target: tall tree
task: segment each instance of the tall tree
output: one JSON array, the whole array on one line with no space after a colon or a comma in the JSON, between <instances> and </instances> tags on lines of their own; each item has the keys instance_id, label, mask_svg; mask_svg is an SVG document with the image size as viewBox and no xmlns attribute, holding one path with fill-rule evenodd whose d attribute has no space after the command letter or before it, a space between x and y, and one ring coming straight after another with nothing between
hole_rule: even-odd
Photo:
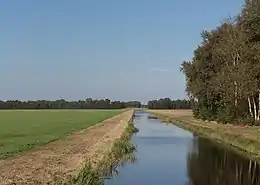
<instances>
[{"instance_id":1,"label":"tall tree","mask_svg":"<svg viewBox=\"0 0 260 185\"><path fill-rule=\"evenodd\" d=\"M191 99L195 101L194 115L199 118L206 119L211 119L224 122L246 122L251 123L253 118L257 122L260 118L260 42L260 10L258 1L247 1L239 16L233 19L229 19L213 30L202 32L202 42L194 52L194 56L192 60L183 62L181 69L186 76L186 90Z\"/></svg>"}]
</instances>

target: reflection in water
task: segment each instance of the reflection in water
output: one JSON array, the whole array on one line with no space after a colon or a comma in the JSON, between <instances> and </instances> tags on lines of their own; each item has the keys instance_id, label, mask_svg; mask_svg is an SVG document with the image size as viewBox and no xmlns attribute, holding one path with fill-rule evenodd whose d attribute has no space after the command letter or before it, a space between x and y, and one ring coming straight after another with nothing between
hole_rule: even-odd
<instances>
[{"instance_id":1,"label":"reflection in water","mask_svg":"<svg viewBox=\"0 0 260 185\"><path fill-rule=\"evenodd\" d=\"M259 168L259 164L250 160L249 160L244 157L239 155L233 151L221 147L217 144L203 138L194 139L193 147L187 156L187 164L188 174L190 181L192 185L260 185Z\"/></svg>"},{"instance_id":2,"label":"reflection in water","mask_svg":"<svg viewBox=\"0 0 260 185\"><path fill-rule=\"evenodd\" d=\"M159 119L157 117L150 115L149 114L148 119Z\"/></svg>"},{"instance_id":3,"label":"reflection in water","mask_svg":"<svg viewBox=\"0 0 260 185\"><path fill-rule=\"evenodd\" d=\"M116 177L119 173L119 169L124 167L125 164L132 164L136 163L137 159L134 152L133 153L124 157L124 158L117 162L108 169L107 170L103 172L102 177L103 175L103 179L111 179Z\"/></svg>"},{"instance_id":4,"label":"reflection in water","mask_svg":"<svg viewBox=\"0 0 260 185\"><path fill-rule=\"evenodd\" d=\"M129 162L118 165L115 172L109 176L114 178L105 180L105 185L161 185L246 185L260 185L260 168L258 164L240 155L229 149L222 147L215 143L203 138L201 138L190 132L171 124L167 125L155 119L151 118L149 114L142 111L135 111L134 125L139 129L138 133L132 137L132 141L137 147L135 154L134 160ZM135 161L137 157L138 162Z\"/></svg>"}]
</instances>

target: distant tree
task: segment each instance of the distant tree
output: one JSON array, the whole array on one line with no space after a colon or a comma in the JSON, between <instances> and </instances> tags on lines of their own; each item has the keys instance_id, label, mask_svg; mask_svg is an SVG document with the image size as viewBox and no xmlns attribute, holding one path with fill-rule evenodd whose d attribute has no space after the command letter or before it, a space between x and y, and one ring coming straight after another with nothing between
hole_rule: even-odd
<instances>
[{"instance_id":1,"label":"distant tree","mask_svg":"<svg viewBox=\"0 0 260 185\"><path fill-rule=\"evenodd\" d=\"M133 108L140 108L141 106L141 102L137 101L130 101L126 102L120 101L111 101L108 99L104 99L94 100L90 98L85 99L87 100L69 101L67 101L63 99L51 101L46 100L26 101L12 100L4 101L0 101L0 109L114 109Z\"/></svg>"},{"instance_id":2,"label":"distant tree","mask_svg":"<svg viewBox=\"0 0 260 185\"><path fill-rule=\"evenodd\" d=\"M152 100L148 102L148 109L191 109L191 102L188 100L172 100L169 98L163 98L156 100Z\"/></svg>"},{"instance_id":3,"label":"distant tree","mask_svg":"<svg viewBox=\"0 0 260 185\"><path fill-rule=\"evenodd\" d=\"M140 108L141 106L141 102L137 101L127 101L129 102L125 102L125 107L128 108L132 108L130 107L135 108Z\"/></svg>"}]
</instances>

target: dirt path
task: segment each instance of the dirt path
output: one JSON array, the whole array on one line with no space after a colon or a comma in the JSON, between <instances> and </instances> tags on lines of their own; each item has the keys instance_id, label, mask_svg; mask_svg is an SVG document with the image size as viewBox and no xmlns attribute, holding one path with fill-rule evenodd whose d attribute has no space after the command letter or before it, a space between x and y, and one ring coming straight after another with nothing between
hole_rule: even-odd
<instances>
[{"instance_id":1,"label":"dirt path","mask_svg":"<svg viewBox=\"0 0 260 185\"><path fill-rule=\"evenodd\" d=\"M106 120L101 123L89 128L75 133L63 140L58 140L36 149L31 150L19 156L9 158L5 160L0 160L0 185L36 185L54 184L59 179L67 177L69 175L76 175L85 163L86 158L90 159L94 162L100 160L110 148L114 140L120 137L124 130L134 111L131 110Z\"/></svg>"}]
</instances>

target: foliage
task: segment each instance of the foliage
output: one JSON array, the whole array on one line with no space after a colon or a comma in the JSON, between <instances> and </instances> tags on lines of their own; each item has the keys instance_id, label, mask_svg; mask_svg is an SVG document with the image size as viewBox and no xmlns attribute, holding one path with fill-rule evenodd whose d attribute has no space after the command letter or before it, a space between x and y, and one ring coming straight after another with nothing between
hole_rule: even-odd
<instances>
[{"instance_id":1,"label":"foliage","mask_svg":"<svg viewBox=\"0 0 260 185\"><path fill-rule=\"evenodd\" d=\"M107 156L105 156L98 166L100 172L101 170L103 174L103 176L108 177L109 175L109 177L113 176L114 173L117 173L117 166L126 162L130 160L130 161L135 160L134 151L136 150L136 146L135 145L131 143L131 136L135 133L139 131L134 125L133 123L128 123L127 127L126 127L125 131L121 137L115 141L110 152Z\"/></svg>"},{"instance_id":2,"label":"foliage","mask_svg":"<svg viewBox=\"0 0 260 185\"><path fill-rule=\"evenodd\" d=\"M191 107L191 101L185 100L186 99L182 100L172 100L169 98L163 98L156 100L152 100L148 102L148 108L151 109L190 109Z\"/></svg>"},{"instance_id":3,"label":"foliage","mask_svg":"<svg viewBox=\"0 0 260 185\"><path fill-rule=\"evenodd\" d=\"M129 123L126 129L126 132L130 134L129 135L130 137L132 133L133 134L139 131L139 129L135 127L133 123Z\"/></svg>"},{"instance_id":4,"label":"foliage","mask_svg":"<svg viewBox=\"0 0 260 185\"><path fill-rule=\"evenodd\" d=\"M88 160L85 165L76 178L72 178L67 182L62 184L65 185L103 185L104 183L102 177L101 179L101 174L99 170L94 168L91 164L90 160L89 162Z\"/></svg>"},{"instance_id":5,"label":"foliage","mask_svg":"<svg viewBox=\"0 0 260 185\"><path fill-rule=\"evenodd\" d=\"M130 101L126 102L118 101L112 101L108 99L92 100L94 99L88 98L86 100L72 101L67 101L63 99L52 101L45 100L27 101L12 100L4 101L0 101L0 109L117 109L128 108L132 107L139 108L141 107L141 103L138 101Z\"/></svg>"},{"instance_id":6,"label":"foliage","mask_svg":"<svg viewBox=\"0 0 260 185\"><path fill-rule=\"evenodd\" d=\"M91 161L87 161L84 167L81 171L76 177L72 178L67 182L62 184L65 185L103 185L104 183L103 177L112 177L114 172L117 173L116 167L121 163L127 162L125 161L130 160L135 160L134 153L136 149L136 147L130 141L132 134L133 134L139 131L138 130L132 123L129 123L125 131L121 137L115 141L110 152L100 161L96 167L95 167L91 165Z\"/></svg>"},{"instance_id":7,"label":"foliage","mask_svg":"<svg viewBox=\"0 0 260 185\"><path fill-rule=\"evenodd\" d=\"M202 32L202 43L195 49L193 57L191 61L183 61L181 69L186 76L186 90L194 104L193 108L195 117L205 120L215 120L224 123L240 123L251 124L260 120L260 32L260 5L254 1L247 1L240 14L236 17L223 22L220 26L212 30Z\"/></svg>"},{"instance_id":8,"label":"foliage","mask_svg":"<svg viewBox=\"0 0 260 185\"><path fill-rule=\"evenodd\" d=\"M51 141L59 139L64 137L74 131L78 130L83 129L96 124L108 118L118 114L122 112L121 110L34 110L18 110L4 110L0 112L0 159L23 151L27 149L32 148L43 145Z\"/></svg>"}]
</instances>

